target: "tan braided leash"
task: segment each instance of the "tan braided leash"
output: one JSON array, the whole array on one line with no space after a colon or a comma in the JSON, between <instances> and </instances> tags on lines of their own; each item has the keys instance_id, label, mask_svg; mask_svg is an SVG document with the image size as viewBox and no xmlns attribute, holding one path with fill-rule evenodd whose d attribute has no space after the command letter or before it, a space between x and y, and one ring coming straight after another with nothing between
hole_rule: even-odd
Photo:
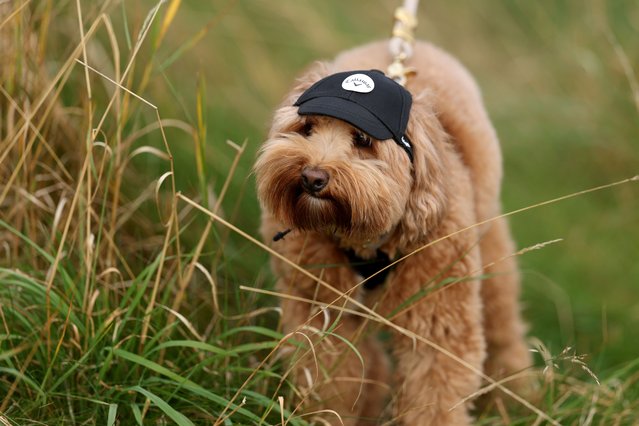
<instances>
[{"instance_id":1,"label":"tan braided leash","mask_svg":"<svg viewBox=\"0 0 639 426\"><path fill-rule=\"evenodd\" d=\"M405 61L409 59L413 53L413 47L415 40L414 33L417 26L417 11L419 0L404 0L403 6L397 8L394 14L395 22L393 27L392 36L389 42L389 50L393 58L393 62L387 67L387 75L394 80L403 86L406 82L408 78L416 73L415 68L405 66Z\"/></svg>"}]
</instances>

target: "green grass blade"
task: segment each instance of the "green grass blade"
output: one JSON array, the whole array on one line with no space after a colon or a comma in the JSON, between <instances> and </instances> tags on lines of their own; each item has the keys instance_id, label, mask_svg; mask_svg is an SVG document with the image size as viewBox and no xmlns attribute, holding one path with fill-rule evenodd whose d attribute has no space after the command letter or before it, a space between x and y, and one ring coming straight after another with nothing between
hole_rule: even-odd
<instances>
[{"instance_id":1,"label":"green grass blade","mask_svg":"<svg viewBox=\"0 0 639 426\"><path fill-rule=\"evenodd\" d=\"M168 416L180 426L195 426L186 416L176 410L161 398L153 393L139 386L135 386L128 389L131 391L134 391L142 394L150 400Z\"/></svg>"},{"instance_id":2,"label":"green grass blade","mask_svg":"<svg viewBox=\"0 0 639 426\"><path fill-rule=\"evenodd\" d=\"M181 387L195 394L208 399L223 407L228 406L237 413L245 416L254 421L259 420L259 417L249 411L234 404L229 404L229 400L213 393L205 389L199 385L173 372L167 368L158 364L139 355L120 349L113 349L113 353L120 358L133 362L162 375L170 379Z\"/></svg>"},{"instance_id":3,"label":"green grass blade","mask_svg":"<svg viewBox=\"0 0 639 426\"><path fill-rule=\"evenodd\" d=\"M229 354L235 355L241 353L259 351L257 350L271 349L275 348L279 342L273 341L268 341L266 342L250 343L242 345L235 346L234 348L229 351Z\"/></svg>"},{"instance_id":4,"label":"green grass blade","mask_svg":"<svg viewBox=\"0 0 639 426\"><path fill-rule=\"evenodd\" d=\"M250 332L261 335L278 340L280 340L284 337L283 334L276 331L272 329L267 328L258 326L244 326L240 327L236 327L225 332L219 335L218 339L223 340L232 335L242 332Z\"/></svg>"},{"instance_id":5,"label":"green grass blade","mask_svg":"<svg viewBox=\"0 0 639 426\"><path fill-rule=\"evenodd\" d=\"M26 276L9 269L0 268L0 273L15 277L15 279L4 279L3 284L8 285L13 285L21 288L26 292L36 297L38 302L43 306L45 302L47 293L46 286L31 277ZM54 288L49 291L49 298L51 306L57 311L60 316L64 318L68 315L72 323L83 333L86 330L84 324L73 311L69 314L69 304L65 302L62 296L57 293Z\"/></svg>"},{"instance_id":6,"label":"green grass blade","mask_svg":"<svg viewBox=\"0 0 639 426\"><path fill-rule=\"evenodd\" d=\"M34 390L35 390L40 397L44 397L44 393L40 386L33 380L29 376L24 373L22 373L16 369L12 368L0 367L0 374L13 376L21 382L26 384Z\"/></svg>"},{"instance_id":7,"label":"green grass blade","mask_svg":"<svg viewBox=\"0 0 639 426\"><path fill-rule=\"evenodd\" d=\"M142 414L137 404L130 404L131 409L133 414L136 421L139 426L143 426L143 421Z\"/></svg>"},{"instance_id":8,"label":"green grass blade","mask_svg":"<svg viewBox=\"0 0 639 426\"><path fill-rule=\"evenodd\" d=\"M108 415L107 420L107 426L114 426L116 421L118 405L116 404L110 404L109 407Z\"/></svg>"},{"instance_id":9,"label":"green grass blade","mask_svg":"<svg viewBox=\"0 0 639 426\"><path fill-rule=\"evenodd\" d=\"M170 348L190 348L198 350L212 353L217 355L226 356L236 356L236 354L204 342L189 340L174 340L165 342L159 344L147 353L151 354L159 350Z\"/></svg>"},{"instance_id":10,"label":"green grass blade","mask_svg":"<svg viewBox=\"0 0 639 426\"><path fill-rule=\"evenodd\" d=\"M35 250L39 254L50 263L53 263L55 259L38 245L25 235L4 221L0 219L0 225L18 237L25 242Z\"/></svg>"}]
</instances>

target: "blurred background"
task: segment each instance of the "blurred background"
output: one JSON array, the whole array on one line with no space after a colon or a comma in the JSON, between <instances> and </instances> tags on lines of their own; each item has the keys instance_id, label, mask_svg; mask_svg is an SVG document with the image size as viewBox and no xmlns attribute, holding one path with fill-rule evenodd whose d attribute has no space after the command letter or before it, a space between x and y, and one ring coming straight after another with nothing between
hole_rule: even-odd
<instances>
[{"instance_id":1,"label":"blurred background","mask_svg":"<svg viewBox=\"0 0 639 426\"><path fill-rule=\"evenodd\" d=\"M537 2L504 0L500 1L421 1L417 37L434 42L460 59L477 79L503 147L505 167L503 191L504 211L511 211L571 193L631 177L639 173L639 88L636 81L639 62L639 9L633 1L555 1ZM206 81L208 135L206 163L211 182L219 189L234 154L224 143L226 139L249 142L233 182L240 187L248 179L245 190L229 194L226 205L241 205L229 219L255 236L259 220L250 169L257 148L265 137L274 109L302 69L314 60L332 58L337 52L374 40L388 38L394 9L400 1L345 2L337 0L272 2L264 0L244 1L184 2L158 58L168 58L164 76L158 76L145 95L158 102L169 80L175 91L162 102L162 114L174 116L191 109L198 74ZM530 326L530 332L556 352L570 346L603 367L620 363L636 355L636 343L639 339L639 192L635 182L517 214L510 219L519 248L560 238L564 241L520 257L524 280L524 314ZM196 185L189 161L176 167L184 191ZM171 56L193 37L194 28L208 31L187 53L170 63ZM175 150L191 149L172 140Z\"/></svg>"},{"instance_id":2,"label":"blurred background","mask_svg":"<svg viewBox=\"0 0 639 426\"><path fill-rule=\"evenodd\" d=\"M389 37L398 1L288 0L52 1L0 1L0 326L0 413L54 424L106 417L128 421L183 419L156 401L159 396L180 411L208 421L226 416L228 406L245 422L257 423L254 412L276 423L282 367L275 359L261 369L260 361L278 344L276 298L238 289L242 286L271 290L274 282L264 250L221 225L210 228L205 215L172 196L178 192L214 211L251 236L258 236L259 212L251 169L257 150L265 138L273 112L297 76L310 62L329 59L347 48ZM417 37L437 44L461 60L477 79L504 151L503 207L506 212L639 175L639 9L635 0L523 0L421 1ZM621 389L636 388L639 332L639 182L631 182L512 215L510 220L519 249L562 238L561 242L521 255L524 316L530 327L529 335L555 354L579 354L597 376L610 379L607 388L582 389L569 380L566 395L580 395L589 402L603 391L602 416L616 403L619 414L633 412ZM544 408L552 413L560 405L580 419L583 403L554 393L553 384ZM117 81L129 69L121 84L145 100L114 90L114 84L75 61L86 60L94 69ZM241 391L249 396L248 411L231 403ZM80 22L88 40L82 50Z\"/></svg>"}]
</instances>

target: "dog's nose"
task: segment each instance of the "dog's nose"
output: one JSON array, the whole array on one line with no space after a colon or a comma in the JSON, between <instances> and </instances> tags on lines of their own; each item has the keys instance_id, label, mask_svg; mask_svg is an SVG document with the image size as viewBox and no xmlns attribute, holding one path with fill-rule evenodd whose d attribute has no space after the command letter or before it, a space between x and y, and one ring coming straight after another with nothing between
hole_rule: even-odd
<instances>
[{"instance_id":1,"label":"dog's nose","mask_svg":"<svg viewBox=\"0 0 639 426\"><path fill-rule=\"evenodd\" d=\"M310 192L318 192L327 186L329 179L329 174L324 170L319 168L311 167L305 167L301 173L302 180L302 184L305 189Z\"/></svg>"}]
</instances>

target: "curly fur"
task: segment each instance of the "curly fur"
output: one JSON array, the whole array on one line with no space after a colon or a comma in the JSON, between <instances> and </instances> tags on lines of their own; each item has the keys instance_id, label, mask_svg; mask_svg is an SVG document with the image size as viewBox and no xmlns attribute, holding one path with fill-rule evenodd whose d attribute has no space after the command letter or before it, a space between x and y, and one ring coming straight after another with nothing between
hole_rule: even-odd
<instances>
[{"instance_id":1,"label":"curly fur","mask_svg":"<svg viewBox=\"0 0 639 426\"><path fill-rule=\"evenodd\" d=\"M519 279L515 262L508 256L515 251L506 223L502 219L449 236L457 231L500 213L499 193L502 170L498 141L484 108L478 88L466 70L452 57L428 43L417 43L412 63L419 73L407 83L414 100L407 131L414 148L414 162L392 141L374 141L370 147L355 146L352 126L334 118L300 116L292 105L302 92L324 76L344 70L385 68L390 61L385 43L378 42L345 52L329 63L317 63L303 75L276 112L268 138L260 150L255 167L258 195L263 208L261 232L266 240L287 227L294 231L283 240L271 244L274 249L344 292L353 289L362 279L350 268L344 250L348 249L367 259L380 250L392 257L406 254L438 238L450 236L401 262L390 274L383 289L370 292L357 289L353 297L364 299L382 315L388 315L417 293L454 278L464 278L403 308L391 320L443 347L496 379L531 365L524 339L524 329L517 304ZM334 334L315 339L317 357L324 373L309 382L302 370L314 370L312 358L298 360L296 379L308 410L323 408L337 411L346 424L377 424L390 394L389 386L395 389L392 407L398 422L408 425L469 425L471 402L450 410L459 400L476 391L482 383L479 376L444 354L398 334L392 337L393 369L384 350L360 316L344 314L334 332L356 345L364 363ZM301 298L331 303L336 295L274 258L272 267L278 278L277 289L295 297L282 299L282 324L285 331L296 330L305 324L315 330L325 328L324 317L308 321L315 309ZM303 189L301 173L307 167L324 170L329 178L326 187L316 194Z\"/></svg>"}]
</instances>

